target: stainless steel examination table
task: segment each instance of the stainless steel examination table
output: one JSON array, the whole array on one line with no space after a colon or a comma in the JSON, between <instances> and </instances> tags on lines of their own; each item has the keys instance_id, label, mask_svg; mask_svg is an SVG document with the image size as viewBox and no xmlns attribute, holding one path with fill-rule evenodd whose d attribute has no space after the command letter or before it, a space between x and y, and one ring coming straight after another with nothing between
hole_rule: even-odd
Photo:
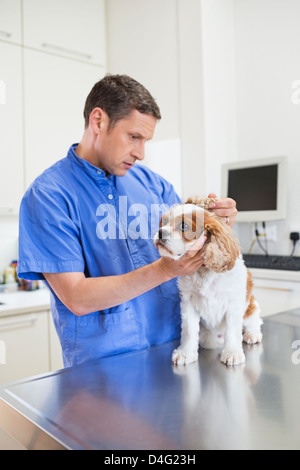
<instances>
[{"instance_id":1,"label":"stainless steel examination table","mask_svg":"<svg viewBox=\"0 0 300 470\"><path fill-rule=\"evenodd\" d=\"M300 449L300 308L265 318L263 328L264 337L262 345L244 346L247 364L228 368L219 361L220 350L200 350L198 362L184 367L174 367L171 362L171 352L178 342L169 343L137 352L106 358L90 364L26 379L3 386L0 391L0 425L27 449L46 449L167 450L174 451L195 449Z\"/></svg>"}]
</instances>

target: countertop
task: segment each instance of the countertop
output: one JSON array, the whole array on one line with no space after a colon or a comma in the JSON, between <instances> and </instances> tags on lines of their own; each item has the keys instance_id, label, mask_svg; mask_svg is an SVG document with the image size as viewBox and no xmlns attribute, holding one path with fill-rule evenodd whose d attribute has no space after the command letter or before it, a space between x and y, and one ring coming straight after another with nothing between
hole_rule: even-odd
<instances>
[{"instance_id":1,"label":"countertop","mask_svg":"<svg viewBox=\"0 0 300 470\"><path fill-rule=\"evenodd\" d=\"M269 305L266 312L263 308L262 317L271 313L277 313L285 309L292 309L300 307L300 291L294 290L295 282L298 286L300 282L300 272L299 272L257 269L250 270L255 278L255 293L259 301L270 304L269 299L270 292L272 289L272 309ZM0 318L3 316L37 312L50 309L50 294L48 289L42 284L40 289L32 291L17 291L4 293L0 291ZM276 288L274 289L262 287L260 280L269 279L276 287L280 281L284 281L288 282L287 288Z\"/></svg>"},{"instance_id":2,"label":"countertop","mask_svg":"<svg viewBox=\"0 0 300 470\"><path fill-rule=\"evenodd\" d=\"M252 268L248 268L248 270L252 273L253 277L258 278L274 280L278 280L290 282L290 281L295 282L300 282L300 271L279 270L275 269L264 269Z\"/></svg>"},{"instance_id":3,"label":"countertop","mask_svg":"<svg viewBox=\"0 0 300 470\"><path fill-rule=\"evenodd\" d=\"M45 287L32 291L19 291L3 293L0 293L0 317L10 315L18 314L29 313L50 309L50 295L49 290Z\"/></svg>"},{"instance_id":4,"label":"countertop","mask_svg":"<svg viewBox=\"0 0 300 470\"><path fill-rule=\"evenodd\" d=\"M96 362L27 379L3 386L0 390L0 425L9 432L26 448L35 449L40 448L126 450L166 450L177 454L180 450L213 449L300 449L300 308L265 318L263 328L264 337L262 344L252 346L244 345L246 364L233 367L228 367L220 363L220 350L200 350L198 362L185 366L172 366L171 355L177 341L137 352L109 357Z\"/></svg>"}]
</instances>

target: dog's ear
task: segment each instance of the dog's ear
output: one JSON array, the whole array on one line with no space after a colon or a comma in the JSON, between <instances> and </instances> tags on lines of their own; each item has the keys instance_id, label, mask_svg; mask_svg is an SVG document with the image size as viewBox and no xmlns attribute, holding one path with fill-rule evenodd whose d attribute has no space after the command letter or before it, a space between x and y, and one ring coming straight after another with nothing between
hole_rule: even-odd
<instances>
[{"instance_id":1,"label":"dog's ear","mask_svg":"<svg viewBox=\"0 0 300 470\"><path fill-rule=\"evenodd\" d=\"M232 269L238 256L239 256L240 248L237 240L233 234L231 228L224 222L222 218L210 213L206 212L204 222L205 231L207 236L207 241L205 245L205 265L214 271L219 273L228 271Z\"/></svg>"}]
</instances>

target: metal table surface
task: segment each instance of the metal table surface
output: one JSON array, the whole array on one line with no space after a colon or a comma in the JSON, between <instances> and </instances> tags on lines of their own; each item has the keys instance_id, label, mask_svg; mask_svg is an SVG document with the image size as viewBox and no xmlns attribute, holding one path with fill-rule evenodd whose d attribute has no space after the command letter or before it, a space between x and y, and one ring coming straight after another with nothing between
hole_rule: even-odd
<instances>
[{"instance_id":1,"label":"metal table surface","mask_svg":"<svg viewBox=\"0 0 300 470\"><path fill-rule=\"evenodd\" d=\"M174 367L171 362L171 353L177 343L169 343L138 352L106 358L97 362L15 382L2 387L0 393L0 424L28 449L64 449L154 450L227 449L300 449L300 308L264 319L262 345L244 346L247 364L234 367L228 367L219 362L220 350L200 350L199 361L188 366Z\"/></svg>"}]
</instances>

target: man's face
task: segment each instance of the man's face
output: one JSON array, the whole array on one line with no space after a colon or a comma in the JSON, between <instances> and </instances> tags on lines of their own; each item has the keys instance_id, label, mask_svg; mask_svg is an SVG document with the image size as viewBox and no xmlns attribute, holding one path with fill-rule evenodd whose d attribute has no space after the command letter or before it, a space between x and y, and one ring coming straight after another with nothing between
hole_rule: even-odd
<instances>
[{"instance_id":1,"label":"man's face","mask_svg":"<svg viewBox=\"0 0 300 470\"><path fill-rule=\"evenodd\" d=\"M143 160L145 151L145 143L153 137L157 120L153 115L143 114L134 109L127 117L117 122L113 128L109 129L106 123L98 138L97 147L98 166L105 171L117 176L124 176L137 160Z\"/></svg>"}]
</instances>

